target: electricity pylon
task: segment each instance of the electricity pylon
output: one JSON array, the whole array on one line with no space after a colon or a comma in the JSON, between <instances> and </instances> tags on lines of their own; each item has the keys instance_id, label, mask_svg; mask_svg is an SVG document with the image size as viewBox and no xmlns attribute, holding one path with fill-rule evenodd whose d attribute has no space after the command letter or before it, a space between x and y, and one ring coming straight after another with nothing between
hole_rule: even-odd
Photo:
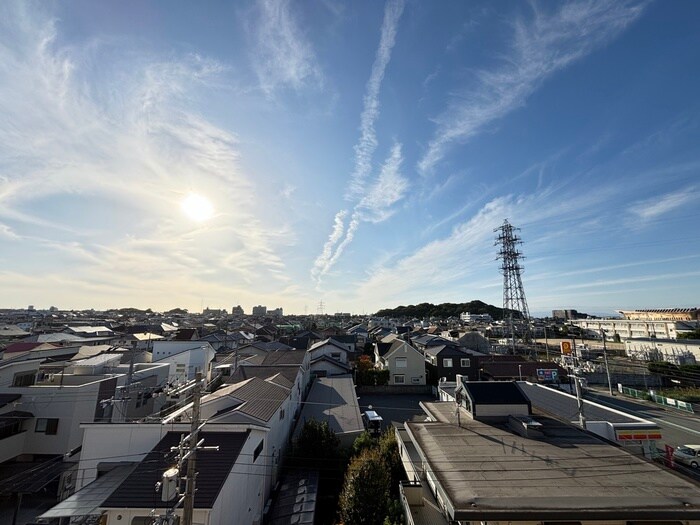
<instances>
[{"instance_id":1,"label":"electricity pylon","mask_svg":"<svg viewBox=\"0 0 700 525\"><path fill-rule=\"evenodd\" d=\"M513 312L519 312L518 331L525 342L530 342L531 338L529 321L530 317L522 282L521 273L523 268L519 261L525 257L518 250L518 245L522 244L522 240L515 232L521 230L512 226L506 219L502 225L493 231L498 233L495 245L500 246L497 259L501 260L501 271L503 275L503 308L511 339L511 352L515 352L516 322L513 318Z\"/></svg>"}]
</instances>

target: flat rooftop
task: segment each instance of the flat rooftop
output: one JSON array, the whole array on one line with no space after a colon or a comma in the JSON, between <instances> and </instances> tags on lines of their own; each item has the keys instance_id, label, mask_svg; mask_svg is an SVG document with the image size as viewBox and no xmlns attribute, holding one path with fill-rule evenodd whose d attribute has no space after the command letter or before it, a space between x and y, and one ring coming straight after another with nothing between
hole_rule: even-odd
<instances>
[{"instance_id":1,"label":"flat rooftop","mask_svg":"<svg viewBox=\"0 0 700 525\"><path fill-rule=\"evenodd\" d=\"M575 396L543 386L522 381L517 383L531 401L533 409L560 418L572 421L578 420L578 409L577 400ZM612 423L652 423L650 422L622 412L584 399L584 413L587 421L606 421Z\"/></svg>"},{"instance_id":2,"label":"flat rooftop","mask_svg":"<svg viewBox=\"0 0 700 525\"><path fill-rule=\"evenodd\" d=\"M425 409L439 421L422 423L406 422L405 428L417 446L419 453L439 482L452 520L532 520L651 519L700 519L700 487L642 458L633 455L576 428L546 416L535 416L543 426L544 439L530 439L511 432L504 426L496 426L461 417L461 427L457 423L453 403L424 403Z\"/></svg>"},{"instance_id":3,"label":"flat rooftop","mask_svg":"<svg viewBox=\"0 0 700 525\"><path fill-rule=\"evenodd\" d=\"M364 428L352 376L347 375L333 377L317 378L312 386L301 413L300 422L297 426L297 434L301 430L304 421L311 419L328 422L330 428L338 434L353 433L361 433Z\"/></svg>"}]
</instances>

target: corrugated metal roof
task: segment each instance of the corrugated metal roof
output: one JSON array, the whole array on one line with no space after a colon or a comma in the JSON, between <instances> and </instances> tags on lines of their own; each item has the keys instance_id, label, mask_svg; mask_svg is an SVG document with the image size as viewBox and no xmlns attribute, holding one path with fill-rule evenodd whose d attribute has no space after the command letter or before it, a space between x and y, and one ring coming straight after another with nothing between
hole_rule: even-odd
<instances>
[{"instance_id":1,"label":"corrugated metal roof","mask_svg":"<svg viewBox=\"0 0 700 525\"><path fill-rule=\"evenodd\" d=\"M99 508L115 489L120 486L133 471L136 467L136 463L132 465L124 465L116 467L55 506L48 511L42 514L39 518L46 519L97 515L101 514Z\"/></svg>"}]
</instances>

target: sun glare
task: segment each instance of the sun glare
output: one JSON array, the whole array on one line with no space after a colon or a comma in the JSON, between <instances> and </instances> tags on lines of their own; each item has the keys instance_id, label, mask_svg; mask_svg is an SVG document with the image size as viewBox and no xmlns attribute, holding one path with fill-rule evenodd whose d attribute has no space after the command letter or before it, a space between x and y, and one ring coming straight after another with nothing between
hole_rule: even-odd
<instances>
[{"instance_id":1,"label":"sun glare","mask_svg":"<svg viewBox=\"0 0 700 525\"><path fill-rule=\"evenodd\" d=\"M203 222L211 218L214 214L214 208L211 202L205 197L198 194L190 193L183 200L181 204L182 210L187 217L196 222Z\"/></svg>"}]
</instances>

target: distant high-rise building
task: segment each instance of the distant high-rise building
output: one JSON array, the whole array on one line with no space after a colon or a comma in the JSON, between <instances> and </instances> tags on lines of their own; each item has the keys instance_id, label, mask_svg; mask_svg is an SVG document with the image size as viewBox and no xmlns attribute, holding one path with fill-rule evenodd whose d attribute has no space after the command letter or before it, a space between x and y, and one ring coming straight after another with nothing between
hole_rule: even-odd
<instances>
[{"instance_id":1,"label":"distant high-rise building","mask_svg":"<svg viewBox=\"0 0 700 525\"><path fill-rule=\"evenodd\" d=\"M281 307L277 307L279 308L272 309L267 312L267 315L274 317L282 317L283 315L283 310Z\"/></svg>"},{"instance_id":2,"label":"distant high-rise building","mask_svg":"<svg viewBox=\"0 0 700 525\"><path fill-rule=\"evenodd\" d=\"M267 313L267 308L266 306L258 305L259 306L254 306L252 309L252 315L255 316L260 316L258 317L265 316Z\"/></svg>"},{"instance_id":3,"label":"distant high-rise building","mask_svg":"<svg viewBox=\"0 0 700 525\"><path fill-rule=\"evenodd\" d=\"M586 318L588 314L583 314L574 309L561 309L559 310L552 310L552 317L555 319L568 320Z\"/></svg>"},{"instance_id":4,"label":"distant high-rise building","mask_svg":"<svg viewBox=\"0 0 700 525\"><path fill-rule=\"evenodd\" d=\"M242 307L240 305L236 305L238 306L232 307L232 312L231 310L232 315L244 315L244 311Z\"/></svg>"}]
</instances>

